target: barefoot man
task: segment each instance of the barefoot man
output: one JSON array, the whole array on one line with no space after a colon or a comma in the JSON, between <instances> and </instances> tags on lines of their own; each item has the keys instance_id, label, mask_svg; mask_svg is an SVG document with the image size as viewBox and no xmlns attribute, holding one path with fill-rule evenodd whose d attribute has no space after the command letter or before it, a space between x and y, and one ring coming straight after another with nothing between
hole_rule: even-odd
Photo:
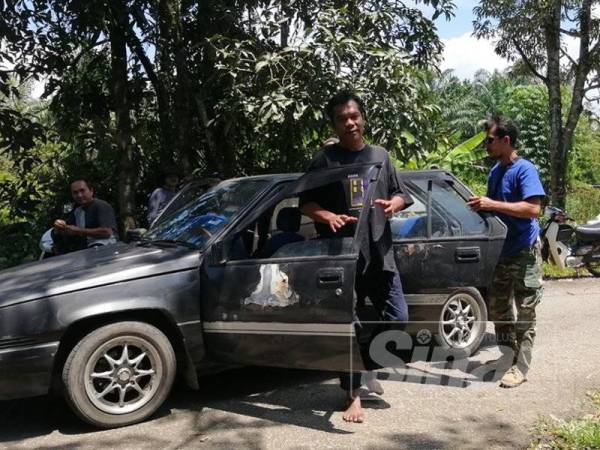
<instances>
[{"instance_id":1,"label":"barefoot man","mask_svg":"<svg viewBox=\"0 0 600 450\"><path fill-rule=\"evenodd\" d=\"M394 213L407 207L413 202L399 178L386 150L381 147L367 145L363 139L366 116L362 100L352 92L342 91L334 96L326 106L326 113L339 139L337 143L328 143L315 156L308 169L308 171L351 164L370 163L382 163L379 180L382 196L373 203L383 211L382 218L374 227L380 227L377 241L370 240L367 259L362 253L358 263L355 288L359 304L368 296L377 310L381 320L405 323L408 319L407 308L397 268L393 256L391 230L387 221ZM350 178L342 183L343 190L329 185L306 192L300 198L300 210L315 221L315 228L321 238L354 237L355 225L363 207L362 200L369 180ZM364 415L359 394L361 383L361 373L343 373L340 377L340 385L347 393L347 405L342 418L349 422L363 422ZM371 391L381 394L384 390L374 378L366 384Z\"/></svg>"}]
</instances>

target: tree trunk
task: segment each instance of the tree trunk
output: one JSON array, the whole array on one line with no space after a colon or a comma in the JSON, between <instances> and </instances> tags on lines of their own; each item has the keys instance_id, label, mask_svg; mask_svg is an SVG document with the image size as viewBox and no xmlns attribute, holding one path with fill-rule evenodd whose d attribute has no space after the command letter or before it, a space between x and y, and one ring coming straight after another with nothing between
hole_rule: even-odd
<instances>
[{"instance_id":1,"label":"tree trunk","mask_svg":"<svg viewBox=\"0 0 600 450\"><path fill-rule=\"evenodd\" d=\"M560 76L560 22L561 4L560 0L553 0L552 6L545 29L546 38L547 68L546 84L549 92L550 132L549 148L551 159L550 173L551 177L550 185L551 203L559 207L564 207L565 201L565 165L563 155L564 148L563 143L562 110L562 102L560 88L561 81Z\"/></svg>"},{"instance_id":2,"label":"tree trunk","mask_svg":"<svg viewBox=\"0 0 600 450\"><path fill-rule=\"evenodd\" d=\"M172 124L170 108L170 98L165 78L161 72L158 76L155 67L145 52L143 46L132 27L128 27L127 32L127 43L140 61L156 93L159 122L159 137L160 155L159 155L161 166L173 163L173 141ZM161 53L164 51L159 48L156 53Z\"/></svg>"},{"instance_id":3,"label":"tree trunk","mask_svg":"<svg viewBox=\"0 0 600 450\"><path fill-rule=\"evenodd\" d=\"M580 33L579 63L574 66L575 75L569 112L563 128L561 95L560 90L560 58L561 52L560 48L561 0L554 0L546 29L546 45L548 64L547 86L549 93L550 119L551 131L550 142L551 168L551 203L564 209L566 201L566 195L568 164L568 157L571 150L573 137L580 116L583 109L583 103L586 81L592 66L590 51L591 10L592 0L583 0L579 13Z\"/></svg>"},{"instance_id":4,"label":"tree trunk","mask_svg":"<svg viewBox=\"0 0 600 450\"><path fill-rule=\"evenodd\" d=\"M573 137L581 114L583 110L583 101L585 94L585 84L591 69L590 52L590 44L591 12L592 0L583 0L579 15L580 25L580 42L579 55L578 59L579 63L575 68L575 75L570 106L564 129L560 157L563 170L563 178L566 186L566 174L568 171L568 156L571 150ZM566 194L562 204L566 201Z\"/></svg>"},{"instance_id":5,"label":"tree trunk","mask_svg":"<svg viewBox=\"0 0 600 450\"><path fill-rule=\"evenodd\" d=\"M175 51L174 35L176 31L177 24L175 18L178 0L159 0L157 9L158 37L156 45L156 55L158 62L157 83L160 88L156 94L161 96L160 100L165 106L163 113L165 119L168 123L163 130L167 133L166 139L168 140L165 144L168 148L161 157L165 158L167 154L171 163L179 157L178 152L180 151L177 132L177 118L172 109L174 105L173 93L175 89L174 84L175 84L174 77L175 67L173 55Z\"/></svg>"},{"instance_id":6,"label":"tree trunk","mask_svg":"<svg viewBox=\"0 0 600 450\"><path fill-rule=\"evenodd\" d=\"M120 153L119 164L119 203L121 236L125 235L128 229L135 228L134 212L135 208L135 168L133 158L132 128L130 114L129 99L126 36L128 17L125 0L111 0L110 4L109 36L111 47L111 77L113 101L116 118L116 143Z\"/></svg>"}]
</instances>

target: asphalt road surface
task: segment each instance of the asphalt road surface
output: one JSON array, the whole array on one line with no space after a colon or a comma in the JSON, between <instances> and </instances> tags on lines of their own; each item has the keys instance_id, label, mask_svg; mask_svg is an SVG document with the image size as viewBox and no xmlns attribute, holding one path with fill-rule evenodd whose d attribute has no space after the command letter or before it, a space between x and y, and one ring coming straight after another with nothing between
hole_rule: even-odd
<instances>
[{"instance_id":1,"label":"asphalt road surface","mask_svg":"<svg viewBox=\"0 0 600 450\"><path fill-rule=\"evenodd\" d=\"M248 448L252 449L357 448L388 449L522 448L528 445L532 428L541 417L553 420L584 414L589 405L586 393L600 387L600 279L585 279L547 282L544 299L538 310L538 330L533 365L528 382L515 389L500 389L496 383L502 374L502 355L494 344L487 344L467 361L418 363L410 364L408 370L383 372L379 374L386 392L381 398L375 396L364 402L367 416L364 424L343 423L341 412L343 394L334 375L325 373L263 368L246 368L201 378L201 390L197 392L178 385L167 402L152 419L137 425L115 430L98 431L81 423L68 409L61 400L45 397L0 403L0 448L25 449L152 448L179 449Z\"/></svg>"}]
</instances>

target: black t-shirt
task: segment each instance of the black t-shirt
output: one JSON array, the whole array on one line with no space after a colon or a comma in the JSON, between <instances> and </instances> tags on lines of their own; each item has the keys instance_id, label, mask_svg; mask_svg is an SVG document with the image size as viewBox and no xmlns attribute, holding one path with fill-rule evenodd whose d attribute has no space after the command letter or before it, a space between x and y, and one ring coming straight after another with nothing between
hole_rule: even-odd
<instances>
[{"instance_id":1,"label":"black t-shirt","mask_svg":"<svg viewBox=\"0 0 600 450\"><path fill-rule=\"evenodd\" d=\"M389 199L394 196L402 196L407 205L413 204L412 200L400 178L398 171L393 167L387 151L381 147L366 145L361 151L350 151L337 144L324 146L314 158L308 167L308 171L354 164L381 163L382 167L375 197ZM315 202L323 208L336 214L344 214L358 217L363 207L364 196L368 187L368 181L358 177L351 176L344 180L319 187L302 193L300 197L300 206L310 202ZM392 245L391 230L381 208L377 207L370 220L370 244L366 243L371 249L370 253L375 253L386 270L396 270L391 249ZM315 222L315 228L320 237L345 237L354 235L355 227L350 224L333 233L328 225Z\"/></svg>"}]
</instances>

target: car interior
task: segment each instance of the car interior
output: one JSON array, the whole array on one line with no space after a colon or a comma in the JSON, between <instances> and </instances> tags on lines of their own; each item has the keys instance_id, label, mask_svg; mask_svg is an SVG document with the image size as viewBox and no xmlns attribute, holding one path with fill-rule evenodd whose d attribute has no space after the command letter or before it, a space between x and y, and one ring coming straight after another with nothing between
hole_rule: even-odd
<instances>
[{"instance_id":1,"label":"car interior","mask_svg":"<svg viewBox=\"0 0 600 450\"><path fill-rule=\"evenodd\" d=\"M439 180L416 179L405 182L414 202L410 207L397 213L389 220L394 240L440 238L479 234L486 230L486 222L482 217L468 208L465 201L447 181ZM315 256L321 254L331 254L342 249L332 247L331 243L314 241L331 241L331 239L318 239L313 220L301 213L298 207L299 196L295 195L281 201L274 207L266 211L255 221L247 226L236 241L232 254L232 259L258 259L294 256ZM428 220L431 214L431 235L428 236ZM428 215L428 203L432 204Z\"/></svg>"}]
</instances>

